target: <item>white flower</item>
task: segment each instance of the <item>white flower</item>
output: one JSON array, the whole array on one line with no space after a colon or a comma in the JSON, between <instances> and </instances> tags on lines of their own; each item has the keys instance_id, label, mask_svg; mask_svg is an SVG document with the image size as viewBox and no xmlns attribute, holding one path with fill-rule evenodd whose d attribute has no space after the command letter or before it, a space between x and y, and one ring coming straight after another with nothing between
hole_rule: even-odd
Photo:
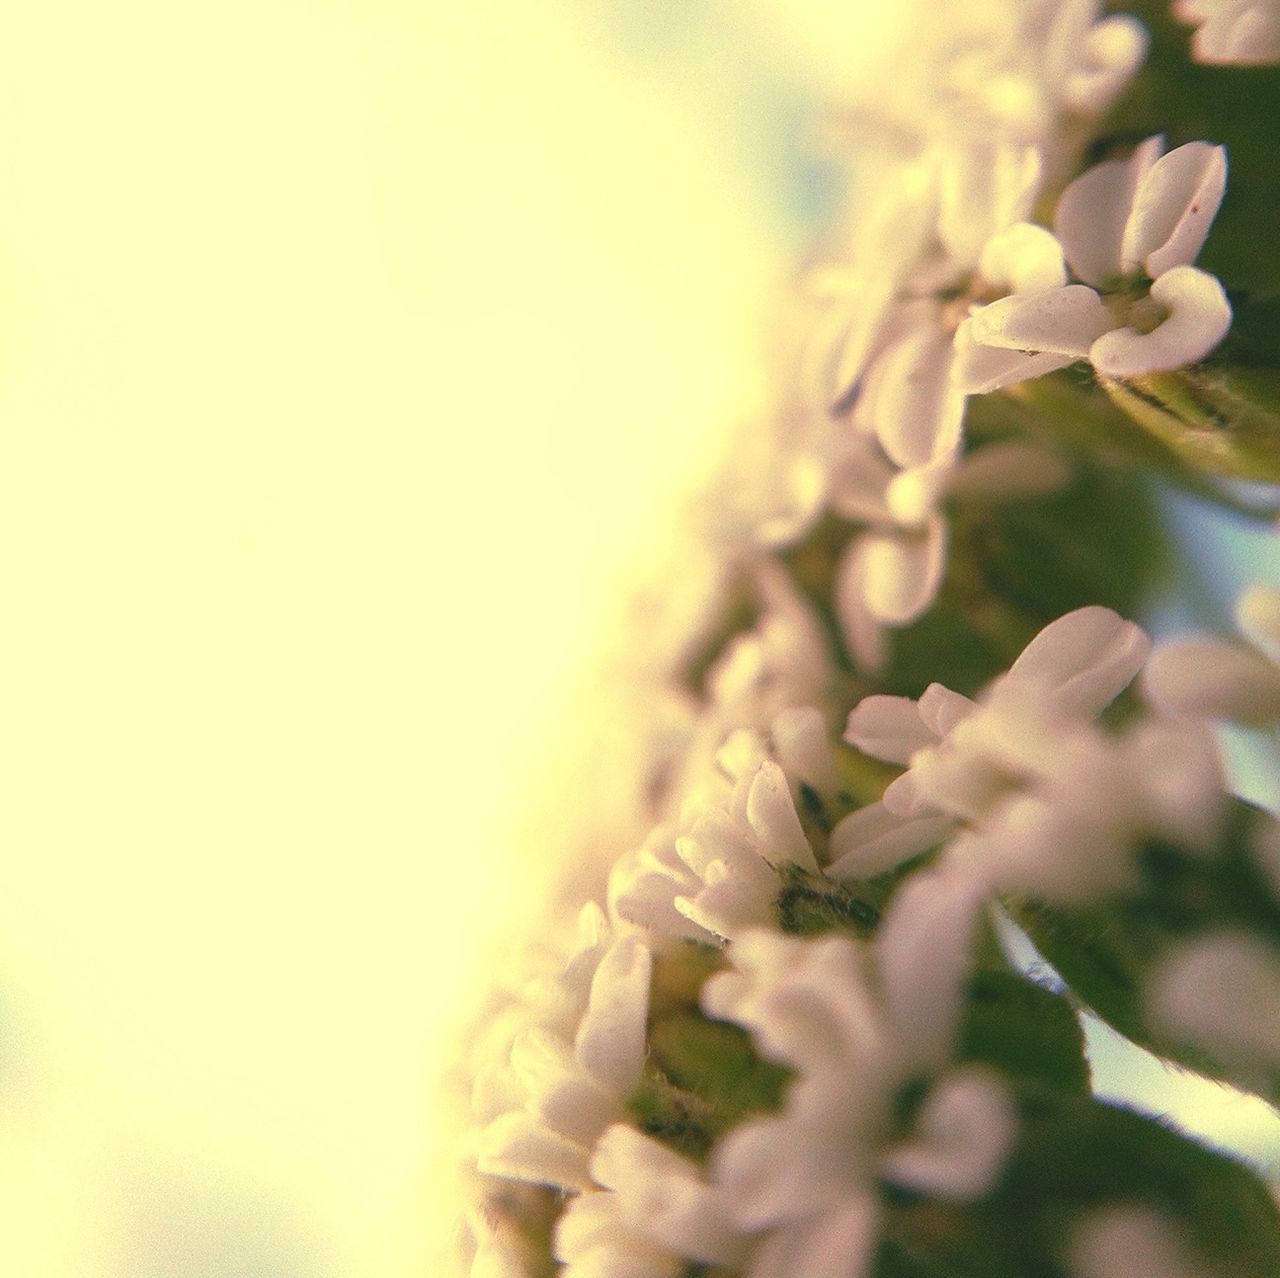
<instances>
[{"instance_id":1,"label":"white flower","mask_svg":"<svg viewBox=\"0 0 1280 1278\"><path fill-rule=\"evenodd\" d=\"M1129 160L1107 161L1086 171L1063 192L1055 218L1055 229L1071 269L1080 281L1003 299L973 310L967 335L976 345L1037 354L1045 361L1003 378L970 379L970 389L991 389L1086 357L1105 377L1128 378L1197 363L1221 341L1231 324L1231 307L1218 279L1190 265L1204 242L1223 195L1226 176L1225 150L1204 142L1188 143L1161 157L1161 139L1152 137L1138 147Z\"/></svg>"},{"instance_id":2,"label":"white flower","mask_svg":"<svg viewBox=\"0 0 1280 1278\"><path fill-rule=\"evenodd\" d=\"M709 979L702 1000L708 1014L737 1022L748 1028L762 1056L789 1065L796 1073L781 1114L744 1121L712 1153L712 1180L724 1190L727 1213L737 1228L758 1238L745 1278L859 1278L868 1271L879 1224L878 1181L888 1181L928 1196L963 1201L983 1196L997 1179L1012 1141L1016 1122L1008 1090L996 1077L976 1068L945 1069L962 996L978 899L960 877L921 874L903 888L876 941L874 972L863 949L843 937L801 942L765 932L745 933L729 952L737 969ZM943 1069L906 1134L897 1130L893 1104L904 1082Z\"/></svg>"},{"instance_id":3,"label":"white flower","mask_svg":"<svg viewBox=\"0 0 1280 1278\"><path fill-rule=\"evenodd\" d=\"M1155 837L1194 853L1209 853L1217 844L1223 816L1223 780L1217 748L1212 736L1199 725L1141 721L1117 738L1083 727L1060 741L1060 750L1048 757L1040 779L998 801L981 822L947 847L946 862L964 866L992 889L1064 904L1084 904L1136 889L1141 882L1135 852Z\"/></svg>"},{"instance_id":4,"label":"white flower","mask_svg":"<svg viewBox=\"0 0 1280 1278\"><path fill-rule=\"evenodd\" d=\"M1126 1204L1102 1208L1088 1216L1075 1231L1070 1250L1070 1278L1210 1278L1208 1270L1189 1259L1180 1239L1177 1222L1142 1204Z\"/></svg>"},{"instance_id":5,"label":"white flower","mask_svg":"<svg viewBox=\"0 0 1280 1278\"><path fill-rule=\"evenodd\" d=\"M864 752L890 762L907 764L907 770L888 787L882 801L887 812L903 818L939 814L975 821L1019 781L1039 774L1058 747L1058 737L1075 725L1092 719L1124 689L1140 669L1151 644L1141 629L1108 609L1094 606L1077 610L1048 625L1030 643L1006 674L994 682L978 703L934 683L919 700L879 695L866 698L850 714L845 738Z\"/></svg>"},{"instance_id":6,"label":"white flower","mask_svg":"<svg viewBox=\"0 0 1280 1278\"><path fill-rule=\"evenodd\" d=\"M1167 711L1260 726L1280 722L1280 589L1256 584L1241 595L1236 611L1237 624L1254 646L1247 648L1202 638L1183 638L1158 646L1144 672L1143 689L1150 702Z\"/></svg>"},{"instance_id":7,"label":"white flower","mask_svg":"<svg viewBox=\"0 0 1280 1278\"><path fill-rule=\"evenodd\" d=\"M591 1174L602 1190L584 1193L571 1200L556 1225L554 1244L556 1258L567 1265L562 1278L594 1278L595 1274L623 1278L676 1278L690 1261L737 1268L749 1251L745 1236L728 1222L722 1191L704 1181L696 1165L651 1138L625 1125L614 1125L601 1137L591 1162Z\"/></svg>"},{"instance_id":8,"label":"white flower","mask_svg":"<svg viewBox=\"0 0 1280 1278\"><path fill-rule=\"evenodd\" d=\"M818 858L801 823L795 801L805 786L823 806L835 807L840 786L828 730L821 712L811 707L792 707L775 716L768 738L747 729L733 734L718 753L720 790L712 800L705 789L694 793L677 822L659 827L639 850L619 860L610 878L610 903L619 916L662 933L705 942L734 936L744 928L775 923L781 866L794 865L813 875L820 873Z\"/></svg>"},{"instance_id":9,"label":"white flower","mask_svg":"<svg viewBox=\"0 0 1280 1278\"><path fill-rule=\"evenodd\" d=\"M940 506L945 494L965 485L977 492L977 473L961 455L966 395L957 374L983 380L1044 362L1043 358L977 347L968 339L965 318L971 300L1040 289L1066 280L1061 250L1051 233L1025 222L1042 180L1042 158L1034 147L968 140L963 144L940 145L909 171L925 186L920 199L934 209L933 244L908 265L893 255L892 302L882 289L873 290L872 322L849 327L834 358L832 401L836 410L847 412L849 433L833 443L827 501L839 515L871 525L849 543L837 571L836 601L846 641L859 666L874 671L884 663L884 628L910 624L926 612L938 594L946 562L948 528ZM987 463L978 469L1007 497L1018 487ZM1016 446L1006 459L1025 480L1027 446ZM1052 483L1061 483L1062 465L1056 464ZM1042 476L1030 491L1046 491Z\"/></svg>"},{"instance_id":10,"label":"white flower","mask_svg":"<svg viewBox=\"0 0 1280 1278\"><path fill-rule=\"evenodd\" d=\"M1184 1043L1202 1049L1256 1082L1260 1090L1268 1090L1280 1068L1280 949L1243 932L1220 931L1177 945L1161 962L1149 979L1146 1003L1148 1016L1154 1027Z\"/></svg>"},{"instance_id":11,"label":"white flower","mask_svg":"<svg viewBox=\"0 0 1280 1278\"><path fill-rule=\"evenodd\" d=\"M635 935L617 935L597 906L589 905L581 913L579 947L561 975L532 985L523 1003L495 1027L489 1062L478 1069L472 1099L477 1120L485 1125L479 1135L477 1165L481 1173L570 1189L584 1189L592 1183L588 1170L592 1149L603 1130L624 1114L626 1100L639 1081L643 1067L652 957L648 946Z\"/></svg>"},{"instance_id":12,"label":"white flower","mask_svg":"<svg viewBox=\"0 0 1280 1278\"><path fill-rule=\"evenodd\" d=\"M949 839L942 864L968 876L982 891L1013 891L1060 902L1086 901L1134 886L1137 869L1132 853L1150 838L1165 838L1197 852L1213 847L1222 819L1222 781L1217 749L1210 735L1195 723L1140 722L1116 737L1093 728L1092 721L1136 675L1150 647L1144 632L1105 608L1078 609L1045 628L1004 675L975 702L935 684L917 701L888 695L865 698L850 715L846 739L874 757L908 765L876 804L847 816L831 833L829 876L840 881L869 877Z\"/></svg>"},{"instance_id":13,"label":"white flower","mask_svg":"<svg viewBox=\"0 0 1280 1278\"><path fill-rule=\"evenodd\" d=\"M1280 5L1274 0L1175 0L1174 13L1179 20L1198 26L1191 45L1196 60L1203 63L1225 65L1265 65L1280 62Z\"/></svg>"},{"instance_id":14,"label":"white flower","mask_svg":"<svg viewBox=\"0 0 1280 1278\"><path fill-rule=\"evenodd\" d=\"M992 502L1019 500L1057 490L1069 480L1071 471L1060 455L1016 440L996 443L962 456L950 454L924 464L895 470L873 440L858 434L847 443L844 463L833 477L832 506L842 516L869 526L850 540L837 567L834 590L836 611L849 649L862 669L875 670L884 662L883 628L907 625L921 617L934 602L943 580L949 537L942 504L950 495Z\"/></svg>"},{"instance_id":15,"label":"white flower","mask_svg":"<svg viewBox=\"0 0 1280 1278\"><path fill-rule=\"evenodd\" d=\"M1098 19L1100 0L973 0L961 8L931 11L928 31L921 30L908 58L904 58L891 79L876 82L876 97L856 102L861 117L890 128L897 142L962 133L1046 144L1054 139L1065 115L1094 116L1103 113L1145 56L1147 37L1143 26L1128 15Z\"/></svg>"}]
</instances>

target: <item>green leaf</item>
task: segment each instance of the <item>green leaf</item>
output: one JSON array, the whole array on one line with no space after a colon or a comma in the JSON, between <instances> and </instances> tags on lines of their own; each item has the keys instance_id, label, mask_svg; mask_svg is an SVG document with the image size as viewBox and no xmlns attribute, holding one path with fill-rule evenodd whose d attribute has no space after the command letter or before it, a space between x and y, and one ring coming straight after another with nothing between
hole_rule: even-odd
<instances>
[{"instance_id":1,"label":"green leaf","mask_svg":"<svg viewBox=\"0 0 1280 1278\"><path fill-rule=\"evenodd\" d=\"M1086 1095L1023 1084L1018 1090L1019 1122L1016 1144L998 1181L986 1198L968 1205L886 1194L887 1213L874 1272L876 1278L1067 1278L1063 1259L1075 1233L1093 1212L1113 1206L1146 1205L1174 1221L1208 1272L1239 1278L1274 1278L1280 1247L1280 1214L1265 1185L1248 1169L1158 1121Z\"/></svg>"},{"instance_id":2,"label":"green leaf","mask_svg":"<svg viewBox=\"0 0 1280 1278\"><path fill-rule=\"evenodd\" d=\"M1224 367L1211 363L1171 372L1151 374L1125 382L1102 380L1108 394L1131 418L1167 446L1191 468L1230 478L1280 483L1280 372L1274 369Z\"/></svg>"},{"instance_id":3,"label":"green leaf","mask_svg":"<svg viewBox=\"0 0 1280 1278\"><path fill-rule=\"evenodd\" d=\"M1211 856L1193 852L1153 839L1140 851L1141 887L1133 893L1103 905L1069 909L1024 901L1008 902L1011 913L1078 998L1118 1032L1153 1053L1245 1090L1256 1091L1256 1080L1206 1053L1153 1031L1146 1018L1143 989L1151 968L1174 946L1209 931L1241 930L1280 944L1280 904L1249 850L1258 825L1267 816L1239 799L1231 805L1221 845ZM1273 1088L1266 1098L1280 1103L1280 1088Z\"/></svg>"},{"instance_id":4,"label":"green leaf","mask_svg":"<svg viewBox=\"0 0 1280 1278\"><path fill-rule=\"evenodd\" d=\"M1245 1278L1273 1278L1280 1253L1280 1214L1267 1188L1255 1174L1227 1156L1210 1149L1161 1122L1122 1107L1087 1098L1044 1094L1024 1098L1019 1142L990 1206L991 1212L1025 1249L1029 1273L1046 1255L1060 1254L1069 1232L1079 1224L1084 1210L1115 1204L1145 1203L1177 1221L1213 1272Z\"/></svg>"},{"instance_id":5,"label":"green leaf","mask_svg":"<svg viewBox=\"0 0 1280 1278\"><path fill-rule=\"evenodd\" d=\"M1088 1094L1090 1079L1083 1032L1077 1016L1066 999L1011 972L981 972L971 983L967 1010L957 1051L957 1059L985 1062L1011 1077L1071 1092Z\"/></svg>"}]
</instances>

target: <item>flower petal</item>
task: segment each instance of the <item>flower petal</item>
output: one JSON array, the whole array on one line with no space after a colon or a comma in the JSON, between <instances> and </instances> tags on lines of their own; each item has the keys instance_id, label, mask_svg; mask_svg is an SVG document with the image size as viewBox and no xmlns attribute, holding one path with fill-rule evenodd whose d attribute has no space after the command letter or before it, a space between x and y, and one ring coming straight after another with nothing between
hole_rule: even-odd
<instances>
[{"instance_id":1,"label":"flower petal","mask_svg":"<svg viewBox=\"0 0 1280 1278\"><path fill-rule=\"evenodd\" d=\"M1236 622L1243 634L1275 663L1280 666L1280 588L1255 583L1244 591L1238 600L1235 612Z\"/></svg>"},{"instance_id":2,"label":"flower petal","mask_svg":"<svg viewBox=\"0 0 1280 1278\"><path fill-rule=\"evenodd\" d=\"M908 764L915 751L937 743L937 737L925 724L920 716L917 703L909 698L877 694L862 699L849 715L843 739L865 753L888 762Z\"/></svg>"},{"instance_id":3,"label":"flower petal","mask_svg":"<svg viewBox=\"0 0 1280 1278\"><path fill-rule=\"evenodd\" d=\"M813 852L806 838L794 805L785 775L776 763L767 760L761 764L750 786L747 802L747 817L753 831L759 839L761 856L770 864L791 863L815 873L820 871Z\"/></svg>"},{"instance_id":4,"label":"flower petal","mask_svg":"<svg viewBox=\"0 0 1280 1278\"><path fill-rule=\"evenodd\" d=\"M838 882L848 882L870 878L893 869L943 841L955 827L954 819L944 816L905 818L889 812L881 802L851 812L835 826L830 837L830 854L833 859L825 871L827 877Z\"/></svg>"},{"instance_id":5,"label":"flower petal","mask_svg":"<svg viewBox=\"0 0 1280 1278\"><path fill-rule=\"evenodd\" d=\"M717 1191L702 1180L698 1166L653 1139L624 1124L614 1124L601 1136L591 1160L591 1175L599 1183L617 1191L621 1213L629 1228L641 1237L681 1257L712 1264L735 1266L743 1259L746 1240L726 1223Z\"/></svg>"},{"instance_id":6,"label":"flower petal","mask_svg":"<svg viewBox=\"0 0 1280 1278\"><path fill-rule=\"evenodd\" d=\"M1100 286L1108 284L1124 272L1122 245L1137 190L1162 150L1162 139L1153 136L1139 145L1128 159L1106 161L1089 169L1066 188L1059 200L1054 219L1054 227L1069 263L1077 277L1089 284Z\"/></svg>"},{"instance_id":7,"label":"flower petal","mask_svg":"<svg viewBox=\"0 0 1280 1278\"><path fill-rule=\"evenodd\" d=\"M1129 684L1141 668L1151 646L1145 631L1109 609L1094 605L1070 612L1041 630L1018 657L1003 680L1037 686L1051 696L1055 712L1070 718L1092 719Z\"/></svg>"},{"instance_id":8,"label":"flower petal","mask_svg":"<svg viewBox=\"0 0 1280 1278\"><path fill-rule=\"evenodd\" d=\"M872 613L867 603L866 573L870 538L864 535L853 539L843 554L837 566L834 585L834 603L844 641L857 667L869 673L876 673L883 669L887 658L884 630L880 622Z\"/></svg>"},{"instance_id":9,"label":"flower petal","mask_svg":"<svg viewBox=\"0 0 1280 1278\"><path fill-rule=\"evenodd\" d=\"M1012 224L1028 225L1020 220L1028 216L1041 182L1043 163L1038 147L976 142L969 145L950 148L939 168L939 198L938 235L951 260L959 269L971 269L987 258L983 244Z\"/></svg>"},{"instance_id":10,"label":"flower petal","mask_svg":"<svg viewBox=\"0 0 1280 1278\"><path fill-rule=\"evenodd\" d=\"M870 534L866 535L865 594L867 608L876 619L889 626L903 626L917 620L932 604L938 593L945 569L948 540L947 523L939 516L933 515L919 534Z\"/></svg>"},{"instance_id":11,"label":"flower petal","mask_svg":"<svg viewBox=\"0 0 1280 1278\"><path fill-rule=\"evenodd\" d=\"M648 948L637 937L625 936L615 941L603 957L592 981L589 1004L576 1036L575 1049L579 1061L593 1078L619 1096L629 1092L639 1081L645 1055L645 1038L652 956Z\"/></svg>"},{"instance_id":12,"label":"flower petal","mask_svg":"<svg viewBox=\"0 0 1280 1278\"><path fill-rule=\"evenodd\" d=\"M887 507L897 524L905 530L925 527L948 488L950 476L954 468L953 458L948 456L933 462L899 471L890 482L885 493Z\"/></svg>"},{"instance_id":13,"label":"flower petal","mask_svg":"<svg viewBox=\"0 0 1280 1278\"><path fill-rule=\"evenodd\" d=\"M920 717L939 738L946 736L954 727L974 713L978 706L974 701L935 682L927 686L917 704Z\"/></svg>"},{"instance_id":14,"label":"flower petal","mask_svg":"<svg viewBox=\"0 0 1280 1278\"><path fill-rule=\"evenodd\" d=\"M977 309L970 316L972 338L977 344L1027 352L1044 352L1070 357L1066 362L1085 357L1099 337L1116 326L1114 318L1093 289L1079 284L1045 290L1038 293L1014 295ZM1049 369L1038 367L1036 375Z\"/></svg>"},{"instance_id":15,"label":"flower petal","mask_svg":"<svg viewBox=\"0 0 1280 1278\"><path fill-rule=\"evenodd\" d=\"M949 1075L928 1096L920 1114L916 1139L889 1153L881 1167L887 1180L913 1188L932 1197L964 1202L980 1198L990 1190L1000 1174L1016 1134L1016 1113L1007 1087L996 1074L969 1068Z\"/></svg>"},{"instance_id":16,"label":"flower petal","mask_svg":"<svg viewBox=\"0 0 1280 1278\"><path fill-rule=\"evenodd\" d=\"M1280 950L1245 932L1219 931L1183 943L1163 958L1151 980L1148 1002L1149 1016L1165 1031L1187 1044L1206 1050L1215 1058L1247 1072L1259 1084L1269 1081L1280 1066Z\"/></svg>"},{"instance_id":17,"label":"flower petal","mask_svg":"<svg viewBox=\"0 0 1280 1278\"><path fill-rule=\"evenodd\" d=\"M1057 238L1045 228L1028 222L1017 222L992 236L983 248L980 260L980 273L989 284L1007 287L1012 293L1035 292L1067 284L1067 276L1062 247Z\"/></svg>"},{"instance_id":18,"label":"flower petal","mask_svg":"<svg viewBox=\"0 0 1280 1278\"><path fill-rule=\"evenodd\" d=\"M1250 650L1213 641L1187 638L1161 645L1153 654L1144 673L1143 688L1148 699L1163 710L1260 726L1280 720L1280 668Z\"/></svg>"},{"instance_id":19,"label":"flower petal","mask_svg":"<svg viewBox=\"0 0 1280 1278\"><path fill-rule=\"evenodd\" d=\"M955 333L956 352L953 375L958 387L967 394L983 394L1066 367L1076 360L1077 356L1033 352L979 344L972 336L972 319L964 319Z\"/></svg>"},{"instance_id":20,"label":"flower petal","mask_svg":"<svg viewBox=\"0 0 1280 1278\"><path fill-rule=\"evenodd\" d=\"M1154 280L1173 267L1192 263L1204 242L1222 199L1226 184L1227 164L1225 148L1204 142L1190 142L1157 159L1136 192L1133 209L1125 226L1121 252L1123 264L1128 271L1142 265Z\"/></svg>"},{"instance_id":21,"label":"flower petal","mask_svg":"<svg viewBox=\"0 0 1280 1278\"><path fill-rule=\"evenodd\" d=\"M836 1208L812 1221L794 1224L772 1232L761 1242L746 1273L747 1278L865 1278L870 1273L879 1220L880 1209L872 1194L865 1192L851 1197Z\"/></svg>"},{"instance_id":22,"label":"flower petal","mask_svg":"<svg viewBox=\"0 0 1280 1278\"><path fill-rule=\"evenodd\" d=\"M860 405L888 457L901 467L918 466L955 451L959 444L964 410L964 396L951 382L952 344L950 335L934 325L921 325L889 346L872 364Z\"/></svg>"},{"instance_id":23,"label":"flower petal","mask_svg":"<svg viewBox=\"0 0 1280 1278\"><path fill-rule=\"evenodd\" d=\"M1280 14L1271 4L1253 3L1241 8L1236 6L1224 7L1209 16L1208 21L1194 34L1193 49L1197 61L1213 65L1269 65L1280 62Z\"/></svg>"},{"instance_id":24,"label":"flower petal","mask_svg":"<svg viewBox=\"0 0 1280 1278\"><path fill-rule=\"evenodd\" d=\"M590 1187L591 1179L588 1172L589 1148L551 1131L527 1113L515 1112L500 1117L486 1127L481 1135L477 1166L482 1173L573 1190L583 1190Z\"/></svg>"},{"instance_id":25,"label":"flower petal","mask_svg":"<svg viewBox=\"0 0 1280 1278\"><path fill-rule=\"evenodd\" d=\"M956 497L978 497L989 503L1004 500L1018 500L1057 492L1069 483L1074 472L1061 453L1045 447L1016 440L1004 440L967 453L953 471L948 486L949 492Z\"/></svg>"},{"instance_id":26,"label":"flower petal","mask_svg":"<svg viewBox=\"0 0 1280 1278\"><path fill-rule=\"evenodd\" d=\"M972 939L979 911L985 899L986 885L960 866L914 874L900 887L877 933L874 943L884 1005L907 1065L936 1066L948 1057L963 1004L963 991L972 963Z\"/></svg>"},{"instance_id":27,"label":"flower petal","mask_svg":"<svg viewBox=\"0 0 1280 1278\"><path fill-rule=\"evenodd\" d=\"M1063 87L1063 100L1068 109L1077 114L1095 116L1104 111L1143 61L1150 38L1142 23L1129 15L1112 15L1093 26L1078 47L1078 64L1067 77Z\"/></svg>"},{"instance_id":28,"label":"flower petal","mask_svg":"<svg viewBox=\"0 0 1280 1278\"><path fill-rule=\"evenodd\" d=\"M1232 322L1232 309L1218 278L1185 264L1171 268L1152 284L1150 296L1169 312L1164 321L1147 334L1131 328L1116 329L1098 338L1089 349L1089 358L1098 372L1111 378L1129 378L1196 364L1214 349L1226 334Z\"/></svg>"}]
</instances>

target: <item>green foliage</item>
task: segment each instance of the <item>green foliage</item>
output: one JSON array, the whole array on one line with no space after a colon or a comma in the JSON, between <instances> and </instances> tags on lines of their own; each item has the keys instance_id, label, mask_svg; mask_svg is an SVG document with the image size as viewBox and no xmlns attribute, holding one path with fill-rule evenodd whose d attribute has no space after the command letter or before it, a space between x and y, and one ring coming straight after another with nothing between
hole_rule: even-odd
<instances>
[{"instance_id":1,"label":"green foliage","mask_svg":"<svg viewBox=\"0 0 1280 1278\"><path fill-rule=\"evenodd\" d=\"M1012 912L1039 949L1089 1008L1124 1036L1151 1051L1217 1079L1251 1089L1254 1079L1238 1077L1233 1069L1197 1050L1153 1032L1146 1019L1143 1004L1144 978L1170 945L1216 929L1240 929L1280 943L1280 906L1248 850L1252 833L1261 813L1238 799L1232 803L1222 846L1210 857L1158 841L1148 842L1139 855L1141 886L1136 892L1101 905L1069 909L1028 902L1011 902ZM1280 1087L1268 1099L1280 1102Z\"/></svg>"},{"instance_id":2,"label":"green foliage","mask_svg":"<svg viewBox=\"0 0 1280 1278\"><path fill-rule=\"evenodd\" d=\"M968 1007L957 1050L957 1059L991 1065L1010 1078L1075 1093L1088 1094L1090 1081L1084 1038L1078 1018L1065 998L1010 972L989 971L976 976L970 986Z\"/></svg>"},{"instance_id":3,"label":"green foliage","mask_svg":"<svg viewBox=\"0 0 1280 1278\"><path fill-rule=\"evenodd\" d=\"M811 936L833 931L843 931L863 939L871 935L880 919L879 907L865 897L871 893L859 894L842 885L808 872L789 862L781 867L782 887L775 905L777 921L783 931L792 935ZM883 891L876 894L881 900L888 894Z\"/></svg>"},{"instance_id":4,"label":"green foliage","mask_svg":"<svg viewBox=\"0 0 1280 1278\"><path fill-rule=\"evenodd\" d=\"M1251 1171L1155 1120L1077 1092L1024 1084L1019 1090L1020 1123L1016 1146L997 1184L984 1200L970 1205L889 1196L887 1219L874 1271L875 1278L1066 1278L1065 1256L1073 1235L1092 1211L1120 1204L1148 1206L1174 1219L1211 1272L1236 1278L1274 1278L1276 1256L1280 1254L1280 1215L1267 1189Z\"/></svg>"},{"instance_id":5,"label":"green foliage","mask_svg":"<svg viewBox=\"0 0 1280 1278\"><path fill-rule=\"evenodd\" d=\"M1274 369L1226 367L1217 360L1191 368L1143 376L1127 382L1104 381L1105 389L1117 405L1194 470L1239 479L1280 483L1280 377Z\"/></svg>"},{"instance_id":6,"label":"green foliage","mask_svg":"<svg viewBox=\"0 0 1280 1278\"><path fill-rule=\"evenodd\" d=\"M643 1129L689 1157L704 1158L716 1138L754 1113L777 1111L790 1073L784 1067L759 1059L746 1032L732 1024L710 1020L691 1010L656 1019L650 1031L650 1055L642 1083L628 1105Z\"/></svg>"}]
</instances>

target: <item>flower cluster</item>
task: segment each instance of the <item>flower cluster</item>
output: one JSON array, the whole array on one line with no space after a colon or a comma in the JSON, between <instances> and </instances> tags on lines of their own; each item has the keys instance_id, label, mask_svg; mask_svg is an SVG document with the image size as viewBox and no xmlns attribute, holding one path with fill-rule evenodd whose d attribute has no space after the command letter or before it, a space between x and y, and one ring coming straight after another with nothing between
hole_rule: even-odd
<instances>
[{"instance_id":1,"label":"flower cluster","mask_svg":"<svg viewBox=\"0 0 1280 1278\"><path fill-rule=\"evenodd\" d=\"M682 754L664 767L648 833L615 859L580 917L577 941L544 961L475 1037L470 1146L479 1202L467 1225L471 1278L866 1278L881 1272L1264 1278L1280 1258L1280 1217L1244 1169L1160 1124L1092 1098L1076 1008L1083 1003L1143 1045L1222 1080L1280 1098L1280 821L1233 797L1214 726L1222 720L1273 730L1280 721L1280 590L1261 584L1241 597L1237 619L1248 644L1189 637L1158 645L1116 609L1044 587L1057 568L1038 540L1018 547L1010 504L1059 503L1086 466L1111 473L1119 447L1082 445L1073 419L1159 373L1189 402L1202 393L1234 314L1221 281L1195 265L1227 188L1225 147L1149 136L1118 158L1084 161L1096 124L1139 71L1149 43L1142 25L1091 0L983 0L944 30L861 120L874 141L901 153L878 186L865 186L835 261L810 276L809 325L780 426L737 473L737 502L717 515L743 619L710 628L715 648L682 678ZM1271 3L1178 3L1201 61L1263 61ZM955 565L967 628L943 630L925 659L895 634L929 617ZM1000 941L1021 926L1058 971L1047 984L1030 979ZM1090 547L1137 577L1142 556L1101 526ZM1058 416L1037 417L1033 378L1064 396ZM1141 526L1146 508L1130 485L1125 526Z\"/></svg>"}]
</instances>

